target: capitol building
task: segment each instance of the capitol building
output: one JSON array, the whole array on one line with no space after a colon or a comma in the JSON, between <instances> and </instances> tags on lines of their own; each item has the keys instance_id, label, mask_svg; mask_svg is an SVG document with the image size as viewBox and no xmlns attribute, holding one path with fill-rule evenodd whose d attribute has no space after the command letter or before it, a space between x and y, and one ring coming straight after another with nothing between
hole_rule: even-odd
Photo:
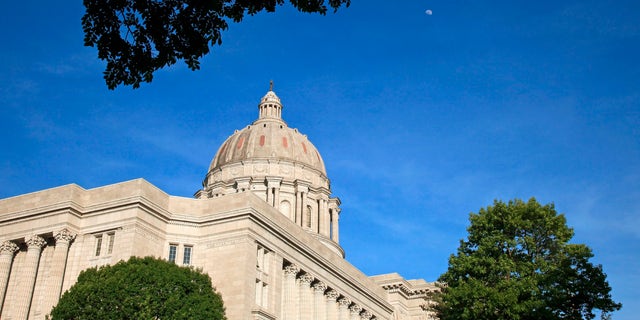
<instances>
[{"instance_id":1,"label":"capitol building","mask_svg":"<svg viewBox=\"0 0 640 320\"><path fill-rule=\"evenodd\" d=\"M271 88L259 102L257 120L232 134L219 147L194 198L171 196L143 179L138 179L91 189L72 184L0 200L0 320L45 319L62 294L74 284L80 272L87 268L115 263L133 256L156 256L181 265L193 265L207 273L223 299L228 320L304 320L308 319L335 320L421 320L434 319L428 308L428 293L436 289L435 285L421 280L406 280L396 273L368 276L347 261L340 243L340 199L333 194L321 154L304 134L289 126L283 119L283 104Z\"/></svg>"}]
</instances>

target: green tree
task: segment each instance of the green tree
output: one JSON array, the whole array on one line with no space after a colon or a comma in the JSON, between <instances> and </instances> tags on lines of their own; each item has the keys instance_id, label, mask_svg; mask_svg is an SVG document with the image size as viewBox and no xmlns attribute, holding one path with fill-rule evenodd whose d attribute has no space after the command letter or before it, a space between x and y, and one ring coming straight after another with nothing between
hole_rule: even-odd
<instances>
[{"instance_id":1,"label":"green tree","mask_svg":"<svg viewBox=\"0 0 640 320\"><path fill-rule=\"evenodd\" d=\"M596 266L588 261L594 255L587 245L569 243L573 235L573 230L567 226L565 216L556 212L553 204L541 205L533 198L526 202L517 199L508 202L494 201L493 205L471 214L467 240L462 240L456 254L450 257L448 270L440 276L441 292L435 294L434 310L442 320L457 319L513 319L591 319L595 317L594 310L601 310L603 316L621 308L621 304L614 302L610 294L611 289L600 264Z\"/></svg>"},{"instance_id":2,"label":"green tree","mask_svg":"<svg viewBox=\"0 0 640 320\"><path fill-rule=\"evenodd\" d=\"M155 71L174 64L182 59L191 70L199 70L199 59L209 53L210 45L221 45L221 32L228 28L228 21L240 22L246 14L253 15L262 11L274 12L277 6L282 6L286 0L83 0L86 11L82 19L82 26L85 34L84 45L98 48L98 57L107 62L104 77L110 90L121 84L139 87L141 82L151 82ZM335 11L343 5L349 6L351 0L288 0L300 12L327 14L327 4Z\"/></svg>"},{"instance_id":3,"label":"green tree","mask_svg":"<svg viewBox=\"0 0 640 320\"><path fill-rule=\"evenodd\" d=\"M64 293L57 305L51 312L51 319L96 319L196 319L219 320L225 319L222 299L212 286L210 276L192 268L182 267L166 261L150 257L141 258L133 257L126 261L122 261L114 265L87 269L80 273L77 283Z\"/></svg>"}]
</instances>

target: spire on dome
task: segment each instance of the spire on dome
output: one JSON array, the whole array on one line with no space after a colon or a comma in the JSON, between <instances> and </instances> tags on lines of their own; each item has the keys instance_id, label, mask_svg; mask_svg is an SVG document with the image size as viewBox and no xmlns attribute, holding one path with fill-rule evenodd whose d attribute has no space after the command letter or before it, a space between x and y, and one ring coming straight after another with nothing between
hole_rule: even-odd
<instances>
[{"instance_id":1,"label":"spire on dome","mask_svg":"<svg viewBox=\"0 0 640 320\"><path fill-rule=\"evenodd\" d=\"M273 80L270 80L270 86L269 90L266 94L261 100L259 107L259 120L270 119L282 121L281 117L282 115L282 105L280 99L273 90Z\"/></svg>"}]
</instances>

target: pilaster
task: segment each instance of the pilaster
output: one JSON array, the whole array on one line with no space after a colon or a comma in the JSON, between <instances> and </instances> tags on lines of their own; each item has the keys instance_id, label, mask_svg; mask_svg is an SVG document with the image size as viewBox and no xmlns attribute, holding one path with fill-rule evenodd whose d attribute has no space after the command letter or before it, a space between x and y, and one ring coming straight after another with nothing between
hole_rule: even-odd
<instances>
[{"instance_id":1,"label":"pilaster","mask_svg":"<svg viewBox=\"0 0 640 320\"><path fill-rule=\"evenodd\" d=\"M3 305L9 278L11 272L11 268L13 260L15 254L20 248L14 243L10 241L4 241L0 246L0 312Z\"/></svg>"}]
</instances>

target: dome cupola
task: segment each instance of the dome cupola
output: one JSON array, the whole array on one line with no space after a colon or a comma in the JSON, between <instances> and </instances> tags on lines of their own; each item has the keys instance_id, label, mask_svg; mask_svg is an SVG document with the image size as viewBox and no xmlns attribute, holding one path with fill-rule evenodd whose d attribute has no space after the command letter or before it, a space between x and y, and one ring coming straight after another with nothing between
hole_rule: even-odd
<instances>
[{"instance_id":1,"label":"dome cupola","mask_svg":"<svg viewBox=\"0 0 640 320\"><path fill-rule=\"evenodd\" d=\"M258 119L241 130L237 130L222 143L210 164L208 172L203 182L203 188L196 193L197 198L219 197L232 193L251 191L262 198L299 226L315 236L338 254L345 255L338 244L338 222L340 201L336 198L331 198L330 184L322 158L316 148L307 137L294 128L290 128L282 118L283 106L280 99L273 90L273 82L270 83L270 89L262 98L258 106Z\"/></svg>"}]
</instances>

